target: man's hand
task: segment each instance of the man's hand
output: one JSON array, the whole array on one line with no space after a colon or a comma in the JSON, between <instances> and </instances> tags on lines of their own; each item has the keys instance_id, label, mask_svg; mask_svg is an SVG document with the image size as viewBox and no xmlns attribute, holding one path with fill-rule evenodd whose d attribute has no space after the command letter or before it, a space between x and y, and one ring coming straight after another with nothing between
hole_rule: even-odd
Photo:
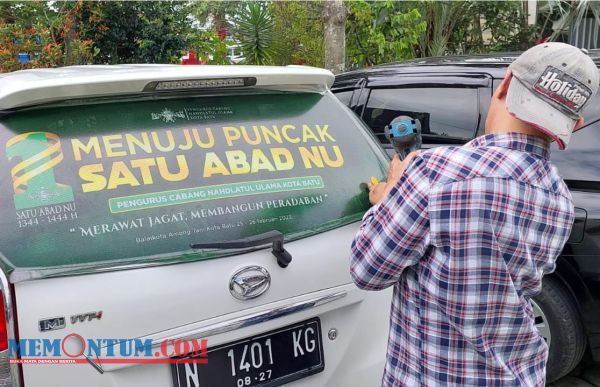
<instances>
[{"instance_id":1,"label":"man's hand","mask_svg":"<svg viewBox=\"0 0 600 387\"><path fill-rule=\"evenodd\" d=\"M404 160L400 160L399 156L396 154L393 158L388 169L387 176L387 181L374 185L370 183L368 184L369 194L369 201L374 205L380 203L389 193L400 179L402 175L414 157L420 153L420 151L414 151L407 155L407 156Z\"/></svg>"},{"instance_id":2,"label":"man's hand","mask_svg":"<svg viewBox=\"0 0 600 387\"><path fill-rule=\"evenodd\" d=\"M382 201L386 194L387 182L380 182L379 184L375 185L369 182L368 184L369 194L369 201L374 205Z\"/></svg>"},{"instance_id":3,"label":"man's hand","mask_svg":"<svg viewBox=\"0 0 600 387\"><path fill-rule=\"evenodd\" d=\"M395 183L399 181L402 175L414 157L418 155L421 152L417 150L412 152L408 154L404 160L400 160L398 154L395 154L390 163L387 174L387 181Z\"/></svg>"}]
</instances>

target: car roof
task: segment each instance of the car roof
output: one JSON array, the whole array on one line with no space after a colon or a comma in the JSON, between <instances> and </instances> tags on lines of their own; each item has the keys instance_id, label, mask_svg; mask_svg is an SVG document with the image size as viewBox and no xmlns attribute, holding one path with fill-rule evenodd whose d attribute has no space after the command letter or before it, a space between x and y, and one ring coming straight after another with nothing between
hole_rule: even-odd
<instances>
[{"instance_id":1,"label":"car roof","mask_svg":"<svg viewBox=\"0 0 600 387\"><path fill-rule=\"evenodd\" d=\"M251 78L253 82L244 88L269 89L287 91L323 92L333 84L334 76L330 71L306 66L244 66L234 65L222 66L200 65L196 66L140 64L129 64L127 65L95 65L73 66L49 69L34 69L17 71L0 75L0 110L7 110L58 101L83 98L126 95L148 93L149 84L161 81L204 80L238 78Z\"/></svg>"},{"instance_id":2,"label":"car roof","mask_svg":"<svg viewBox=\"0 0 600 387\"><path fill-rule=\"evenodd\" d=\"M337 75L332 89L344 89L357 87L358 82L364 78L368 81L399 76L413 76L421 74L428 76L432 74L464 75L484 73L498 79L503 77L508 66L519 56L521 52L508 52L502 53L432 57L420 58L379 65L368 68L351 71ZM588 50L590 56L597 66L600 66L600 49Z\"/></svg>"}]
</instances>

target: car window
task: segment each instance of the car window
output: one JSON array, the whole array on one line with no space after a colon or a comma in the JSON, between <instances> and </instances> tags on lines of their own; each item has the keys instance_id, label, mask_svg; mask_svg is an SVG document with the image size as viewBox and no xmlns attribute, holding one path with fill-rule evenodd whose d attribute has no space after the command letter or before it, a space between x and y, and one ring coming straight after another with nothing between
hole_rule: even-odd
<instances>
[{"instance_id":1,"label":"car window","mask_svg":"<svg viewBox=\"0 0 600 387\"><path fill-rule=\"evenodd\" d=\"M584 118L587 123L591 123L595 121L600 119L600 95L596 94L593 98L583 110L582 114Z\"/></svg>"},{"instance_id":2,"label":"car window","mask_svg":"<svg viewBox=\"0 0 600 387\"><path fill-rule=\"evenodd\" d=\"M434 137L442 140L448 138L470 140L474 135L478 122L478 89L474 88L398 88L394 89L372 89L363 116L363 121L372 129L379 140L383 143L389 143L384 134L384 127L398 116L407 115L420 120L424 137Z\"/></svg>"},{"instance_id":3,"label":"car window","mask_svg":"<svg viewBox=\"0 0 600 387\"><path fill-rule=\"evenodd\" d=\"M287 239L307 236L360 219L369 204L364 182L370 175L385 176L386 161L380 148L367 135L357 119L329 93L323 95L307 93L195 97L54 107L20 112L0 118L0 146L4 153L0 177L0 252L16 266L41 267L143 257L184 256L190 253L189 243L233 240L274 230L283 231ZM206 258L227 252L206 252Z\"/></svg>"},{"instance_id":4,"label":"car window","mask_svg":"<svg viewBox=\"0 0 600 387\"><path fill-rule=\"evenodd\" d=\"M349 90L351 91L335 92L334 93L335 95L344 105L349 106L351 98L352 98L353 90Z\"/></svg>"},{"instance_id":5,"label":"car window","mask_svg":"<svg viewBox=\"0 0 600 387\"><path fill-rule=\"evenodd\" d=\"M566 180L574 180L584 182L596 182L599 180L598 171L598 152L600 141L600 121L597 121L573 133L566 150L560 150L554 141L552 145L551 159L561 175ZM597 189L597 184L592 185Z\"/></svg>"}]
</instances>

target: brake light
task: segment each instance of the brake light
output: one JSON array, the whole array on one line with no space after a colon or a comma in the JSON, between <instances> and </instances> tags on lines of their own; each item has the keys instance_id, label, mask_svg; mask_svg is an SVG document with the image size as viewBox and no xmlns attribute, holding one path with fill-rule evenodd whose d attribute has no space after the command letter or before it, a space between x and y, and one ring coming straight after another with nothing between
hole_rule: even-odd
<instances>
[{"instance_id":1,"label":"brake light","mask_svg":"<svg viewBox=\"0 0 600 387\"><path fill-rule=\"evenodd\" d=\"M8 340L13 337L12 326L13 321L10 317L12 313L10 294L10 290L7 279L3 272L0 269L0 387L22 387L20 369L18 365L10 363L8 347ZM7 322L7 315L9 318Z\"/></svg>"},{"instance_id":2,"label":"brake light","mask_svg":"<svg viewBox=\"0 0 600 387\"><path fill-rule=\"evenodd\" d=\"M4 295L2 291L0 291L0 351L4 351L8 349L8 336L6 320L6 313L4 299Z\"/></svg>"},{"instance_id":3,"label":"brake light","mask_svg":"<svg viewBox=\"0 0 600 387\"><path fill-rule=\"evenodd\" d=\"M178 80L160 81L150 82L144 89L144 91L167 91L182 90L205 89L251 86L256 85L257 80L253 77L241 77L239 78L218 78L198 79Z\"/></svg>"}]
</instances>

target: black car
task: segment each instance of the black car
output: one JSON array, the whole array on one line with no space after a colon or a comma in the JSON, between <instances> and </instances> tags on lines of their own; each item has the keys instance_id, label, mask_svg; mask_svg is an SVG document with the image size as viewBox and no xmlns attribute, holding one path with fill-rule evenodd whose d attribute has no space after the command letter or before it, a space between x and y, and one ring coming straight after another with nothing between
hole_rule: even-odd
<instances>
[{"instance_id":1,"label":"black car","mask_svg":"<svg viewBox=\"0 0 600 387\"><path fill-rule=\"evenodd\" d=\"M484 125L493 92L504 76L508 66L519 54L500 54L481 56L463 56L420 59L359 70L338 75L333 86L335 95L366 123L389 154L394 152L384 133L384 127L397 117L406 115L421 120L424 149L442 145L460 145L484 133ZM600 95L584 111L585 127L574 134L567 151L558 151L555 143L551 159L571 190L576 209L576 218L570 238L557 262L556 271L544 278L542 292L534 300L537 327L550 346L547 374L548 382L554 381L571 371L580 361L587 349L594 361L600 361ZM591 50L590 55L600 67L600 50Z\"/></svg>"}]
</instances>

